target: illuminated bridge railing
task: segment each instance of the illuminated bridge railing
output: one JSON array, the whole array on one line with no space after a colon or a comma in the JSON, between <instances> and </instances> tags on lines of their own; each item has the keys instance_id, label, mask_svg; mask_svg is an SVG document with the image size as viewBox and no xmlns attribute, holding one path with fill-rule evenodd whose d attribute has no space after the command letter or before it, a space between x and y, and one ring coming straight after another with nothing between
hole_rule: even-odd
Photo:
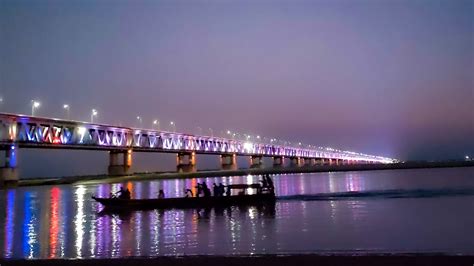
<instances>
[{"instance_id":1,"label":"illuminated bridge railing","mask_svg":"<svg viewBox=\"0 0 474 266\"><path fill-rule=\"evenodd\" d=\"M126 150L156 152L189 152L215 154L226 154L275 156L337 159L386 163L392 163L393 159L356 153L300 148L251 142L208 136L201 136L171 132L115 126L57 119L33 117L11 114L0 114L0 145L18 145L19 147L42 148L82 149L105 150Z\"/></svg>"}]
</instances>

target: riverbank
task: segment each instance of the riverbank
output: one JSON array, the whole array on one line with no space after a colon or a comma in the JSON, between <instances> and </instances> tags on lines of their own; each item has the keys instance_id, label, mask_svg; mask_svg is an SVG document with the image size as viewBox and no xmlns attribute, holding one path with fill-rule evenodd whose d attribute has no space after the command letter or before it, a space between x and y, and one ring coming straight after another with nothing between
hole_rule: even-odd
<instances>
[{"instance_id":1,"label":"riverbank","mask_svg":"<svg viewBox=\"0 0 474 266\"><path fill-rule=\"evenodd\" d=\"M360 265L368 266L375 265L393 266L404 265L471 265L474 260L474 256L463 256L436 254L368 254L359 254L332 255L274 255L252 256L233 256L229 257L221 256L192 256L170 257L144 258L97 259L71 260L60 259L40 260L0 260L0 265L10 266L25 265L72 265L76 266L89 265L93 264L97 266L105 265L109 266L146 265L194 266L199 265L214 265L239 266L244 264L248 266L262 266L269 265L273 266L286 265Z\"/></svg>"},{"instance_id":2,"label":"riverbank","mask_svg":"<svg viewBox=\"0 0 474 266\"><path fill-rule=\"evenodd\" d=\"M50 185L73 184L87 184L110 183L124 182L132 180L172 179L185 178L207 177L226 176L273 174L305 173L318 172L358 171L382 170L405 169L434 168L461 167L470 167L474 166L474 161L458 161L454 162L413 162L390 164L376 164L354 165L332 165L290 168L256 168L232 170L207 170L188 173L166 172L140 173L135 173L130 175L122 176L95 175L83 176L77 176L53 178L43 178L23 179L12 186L27 186Z\"/></svg>"}]
</instances>

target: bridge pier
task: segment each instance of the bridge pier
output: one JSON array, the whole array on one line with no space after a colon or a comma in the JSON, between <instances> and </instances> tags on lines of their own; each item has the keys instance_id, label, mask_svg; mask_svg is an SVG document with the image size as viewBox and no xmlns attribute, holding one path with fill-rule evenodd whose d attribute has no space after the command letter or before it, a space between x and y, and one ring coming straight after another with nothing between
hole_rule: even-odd
<instances>
[{"instance_id":1,"label":"bridge pier","mask_svg":"<svg viewBox=\"0 0 474 266\"><path fill-rule=\"evenodd\" d=\"M291 157L290 160L290 167L300 167L301 165L301 161L302 161L300 157Z\"/></svg>"},{"instance_id":2,"label":"bridge pier","mask_svg":"<svg viewBox=\"0 0 474 266\"><path fill-rule=\"evenodd\" d=\"M314 158L304 158L304 165L305 167L309 167L313 166L315 162Z\"/></svg>"},{"instance_id":3,"label":"bridge pier","mask_svg":"<svg viewBox=\"0 0 474 266\"><path fill-rule=\"evenodd\" d=\"M283 156L274 156L273 159L273 167L276 168L280 168L284 167L285 157Z\"/></svg>"},{"instance_id":4,"label":"bridge pier","mask_svg":"<svg viewBox=\"0 0 474 266\"><path fill-rule=\"evenodd\" d=\"M195 153L193 152L188 153L182 152L184 153L178 153L177 156L177 172L195 172L196 170L196 162Z\"/></svg>"},{"instance_id":5,"label":"bridge pier","mask_svg":"<svg viewBox=\"0 0 474 266\"><path fill-rule=\"evenodd\" d=\"M132 164L132 152L133 151L130 150L126 151L109 151L109 158L108 175L128 175ZM122 160L120 160L119 156L122 156Z\"/></svg>"},{"instance_id":6,"label":"bridge pier","mask_svg":"<svg viewBox=\"0 0 474 266\"><path fill-rule=\"evenodd\" d=\"M259 155L255 155L257 156L250 156L250 168L259 168L263 166L263 157Z\"/></svg>"},{"instance_id":7,"label":"bridge pier","mask_svg":"<svg viewBox=\"0 0 474 266\"><path fill-rule=\"evenodd\" d=\"M220 157L221 169L226 170L237 170L236 154L230 154L232 155L226 154L222 155L220 155Z\"/></svg>"},{"instance_id":8,"label":"bridge pier","mask_svg":"<svg viewBox=\"0 0 474 266\"><path fill-rule=\"evenodd\" d=\"M324 159L320 158L315 158L314 160L314 164L315 166L319 166L324 165Z\"/></svg>"},{"instance_id":9,"label":"bridge pier","mask_svg":"<svg viewBox=\"0 0 474 266\"><path fill-rule=\"evenodd\" d=\"M19 179L18 176L17 162L18 146L12 145L4 149L5 155L4 167L0 167L0 187L6 184L13 184L17 183Z\"/></svg>"}]
</instances>

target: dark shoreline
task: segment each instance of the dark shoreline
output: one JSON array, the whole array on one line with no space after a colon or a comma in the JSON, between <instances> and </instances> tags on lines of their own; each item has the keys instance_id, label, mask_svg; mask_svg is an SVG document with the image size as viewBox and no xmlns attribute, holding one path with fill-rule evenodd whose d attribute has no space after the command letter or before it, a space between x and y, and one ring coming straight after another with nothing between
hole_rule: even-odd
<instances>
[{"instance_id":1,"label":"dark shoreline","mask_svg":"<svg viewBox=\"0 0 474 266\"><path fill-rule=\"evenodd\" d=\"M48 259L34 260L16 259L8 260L0 259L0 265L4 266L17 265L73 265L80 266L93 264L97 266L105 265L110 266L145 265L190 266L201 265L238 266L242 265L251 266L262 266L269 265L273 266L284 265L364 265L382 265L386 266L399 265L472 265L474 262L474 256L449 255L434 253L407 253L395 254L391 253L387 254L355 254L332 254L274 255L250 256L169 256L150 258L141 258L132 257L128 258L106 259Z\"/></svg>"},{"instance_id":2,"label":"dark shoreline","mask_svg":"<svg viewBox=\"0 0 474 266\"><path fill-rule=\"evenodd\" d=\"M265 174L294 174L301 173L324 172L355 171L387 170L402 169L440 168L461 167L470 167L474 166L474 161L457 161L455 162L414 162L390 164L375 164L353 165L331 165L293 168L256 168L233 170L209 170L187 173L167 172L139 173L123 176L93 175L87 176L79 176L52 178L42 178L22 179L17 183L12 186L27 186L50 185L72 184L76 183L81 184L114 183L135 180L170 179L205 177L228 176L236 176L252 174L254 175Z\"/></svg>"}]
</instances>

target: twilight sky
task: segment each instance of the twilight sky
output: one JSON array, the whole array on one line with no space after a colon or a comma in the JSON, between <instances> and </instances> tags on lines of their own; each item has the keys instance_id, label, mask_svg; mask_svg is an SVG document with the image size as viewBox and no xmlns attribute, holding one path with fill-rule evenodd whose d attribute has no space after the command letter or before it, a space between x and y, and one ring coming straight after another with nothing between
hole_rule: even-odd
<instances>
[{"instance_id":1,"label":"twilight sky","mask_svg":"<svg viewBox=\"0 0 474 266\"><path fill-rule=\"evenodd\" d=\"M88 120L91 108L98 108L100 122L136 126L136 115L142 116L145 127L155 118L167 125L171 120L176 122L178 131L196 132L198 126L205 129L211 127L216 132L228 129L235 131L375 154L402 159L460 159L466 154L474 155L474 2L457 0L306 1L20 1L0 0L0 93L4 100L1 111L30 114L30 99L38 99L43 103L37 114L45 116L63 117L62 104L69 103L73 119Z\"/></svg>"}]
</instances>

